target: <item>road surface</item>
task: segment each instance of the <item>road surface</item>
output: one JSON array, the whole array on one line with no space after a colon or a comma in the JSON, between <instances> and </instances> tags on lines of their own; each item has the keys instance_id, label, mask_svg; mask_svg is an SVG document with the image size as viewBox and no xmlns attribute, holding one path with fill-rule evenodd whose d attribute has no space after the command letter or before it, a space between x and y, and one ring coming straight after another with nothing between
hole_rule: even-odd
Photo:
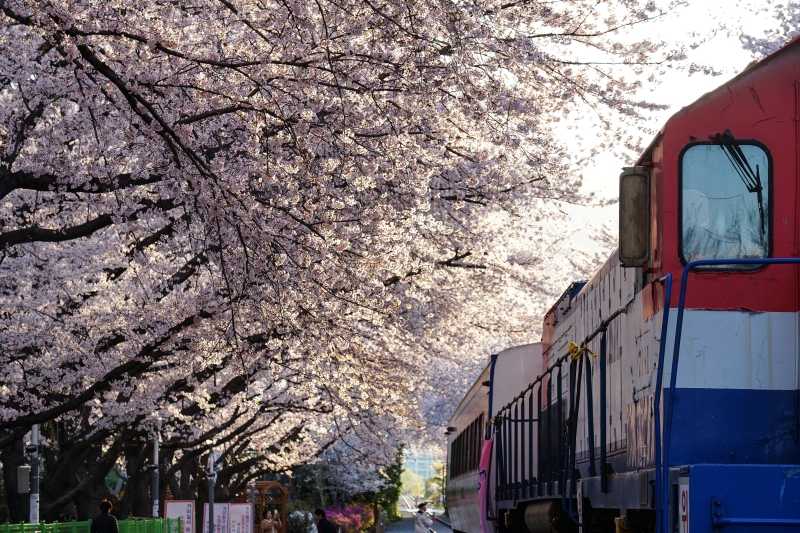
<instances>
[{"instance_id":1,"label":"road surface","mask_svg":"<svg viewBox=\"0 0 800 533\"><path fill-rule=\"evenodd\" d=\"M391 524L387 524L386 529L386 533L414 533L414 515L407 511L403 510L400 514L404 517L399 521ZM452 529L443 523L443 522L436 520L431 527L436 533L452 533ZM447 521L447 516L442 518Z\"/></svg>"}]
</instances>

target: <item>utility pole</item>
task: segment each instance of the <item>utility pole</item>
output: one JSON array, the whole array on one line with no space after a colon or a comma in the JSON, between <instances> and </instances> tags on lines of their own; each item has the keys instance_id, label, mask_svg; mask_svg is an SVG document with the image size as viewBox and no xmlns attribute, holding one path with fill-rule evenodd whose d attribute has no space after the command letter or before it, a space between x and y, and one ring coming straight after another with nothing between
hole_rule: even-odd
<instances>
[{"instance_id":1,"label":"utility pole","mask_svg":"<svg viewBox=\"0 0 800 533\"><path fill-rule=\"evenodd\" d=\"M31 453L30 503L29 520L31 524L39 524L39 456L38 452L39 436L39 428L38 424L33 424L31 432L31 444L29 448Z\"/></svg>"},{"instance_id":2,"label":"utility pole","mask_svg":"<svg viewBox=\"0 0 800 533\"><path fill-rule=\"evenodd\" d=\"M158 433L155 433L153 441L153 458L152 463L150 466L151 470L152 484L151 490L152 496L152 518L159 518L159 442Z\"/></svg>"},{"instance_id":3,"label":"utility pole","mask_svg":"<svg viewBox=\"0 0 800 533\"><path fill-rule=\"evenodd\" d=\"M209 491L208 494L208 504L209 508L208 517L209 529L207 533L214 533L214 490L216 477L215 464L215 455L212 448L209 452L209 456L207 464L207 474Z\"/></svg>"},{"instance_id":4,"label":"utility pole","mask_svg":"<svg viewBox=\"0 0 800 533\"><path fill-rule=\"evenodd\" d=\"M255 514L256 495L256 491L255 480L251 480L249 484L250 493L250 497L252 516L252 520L250 532L255 532L255 525L258 519Z\"/></svg>"}]
</instances>

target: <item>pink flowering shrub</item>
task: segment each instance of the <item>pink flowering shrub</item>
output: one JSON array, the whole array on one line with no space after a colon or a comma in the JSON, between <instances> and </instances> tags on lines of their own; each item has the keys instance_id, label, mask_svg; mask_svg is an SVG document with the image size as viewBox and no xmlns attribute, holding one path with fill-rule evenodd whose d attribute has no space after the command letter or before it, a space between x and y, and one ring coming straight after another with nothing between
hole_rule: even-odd
<instances>
[{"instance_id":1,"label":"pink flowering shrub","mask_svg":"<svg viewBox=\"0 0 800 533\"><path fill-rule=\"evenodd\" d=\"M373 512L370 508L357 504L352 504L346 506L336 505L326 510L326 517L339 529L344 533L362 533L368 530L372 526L374 521Z\"/></svg>"}]
</instances>

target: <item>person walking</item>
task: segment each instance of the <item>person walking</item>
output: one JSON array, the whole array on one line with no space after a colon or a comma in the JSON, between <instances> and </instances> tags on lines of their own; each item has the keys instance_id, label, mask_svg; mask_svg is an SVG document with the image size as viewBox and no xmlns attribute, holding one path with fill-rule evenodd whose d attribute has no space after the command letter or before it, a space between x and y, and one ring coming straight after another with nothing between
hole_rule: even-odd
<instances>
[{"instance_id":1,"label":"person walking","mask_svg":"<svg viewBox=\"0 0 800 533\"><path fill-rule=\"evenodd\" d=\"M109 513L112 509L112 504L109 500L105 499L100 502L99 506L101 513L92 519L90 527L90 533L119 533L118 524L116 518Z\"/></svg>"},{"instance_id":2,"label":"person walking","mask_svg":"<svg viewBox=\"0 0 800 533\"><path fill-rule=\"evenodd\" d=\"M314 512L314 519L316 523L317 531L319 533L337 533L336 528L332 522L326 518L326 514L324 510L320 508L316 508Z\"/></svg>"},{"instance_id":3,"label":"person walking","mask_svg":"<svg viewBox=\"0 0 800 533\"><path fill-rule=\"evenodd\" d=\"M436 519L434 515L428 515L426 506L428 502L421 502L418 506L418 512L415 518L415 533L428 533L429 529L433 523L434 520Z\"/></svg>"}]
</instances>

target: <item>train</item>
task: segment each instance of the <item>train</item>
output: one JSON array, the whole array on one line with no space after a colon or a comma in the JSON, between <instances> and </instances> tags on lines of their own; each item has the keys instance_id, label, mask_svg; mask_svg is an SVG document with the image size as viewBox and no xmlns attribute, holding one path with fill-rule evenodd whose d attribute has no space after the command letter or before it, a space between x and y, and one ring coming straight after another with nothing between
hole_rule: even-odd
<instances>
[{"instance_id":1,"label":"train","mask_svg":"<svg viewBox=\"0 0 800 533\"><path fill-rule=\"evenodd\" d=\"M632 166L623 168L619 181L619 246L589 280L572 283L544 316L541 342L494 353L447 423L446 504L454 532L459 533L683 533L800 531L800 170L800 40L795 39L672 116Z\"/></svg>"}]
</instances>

